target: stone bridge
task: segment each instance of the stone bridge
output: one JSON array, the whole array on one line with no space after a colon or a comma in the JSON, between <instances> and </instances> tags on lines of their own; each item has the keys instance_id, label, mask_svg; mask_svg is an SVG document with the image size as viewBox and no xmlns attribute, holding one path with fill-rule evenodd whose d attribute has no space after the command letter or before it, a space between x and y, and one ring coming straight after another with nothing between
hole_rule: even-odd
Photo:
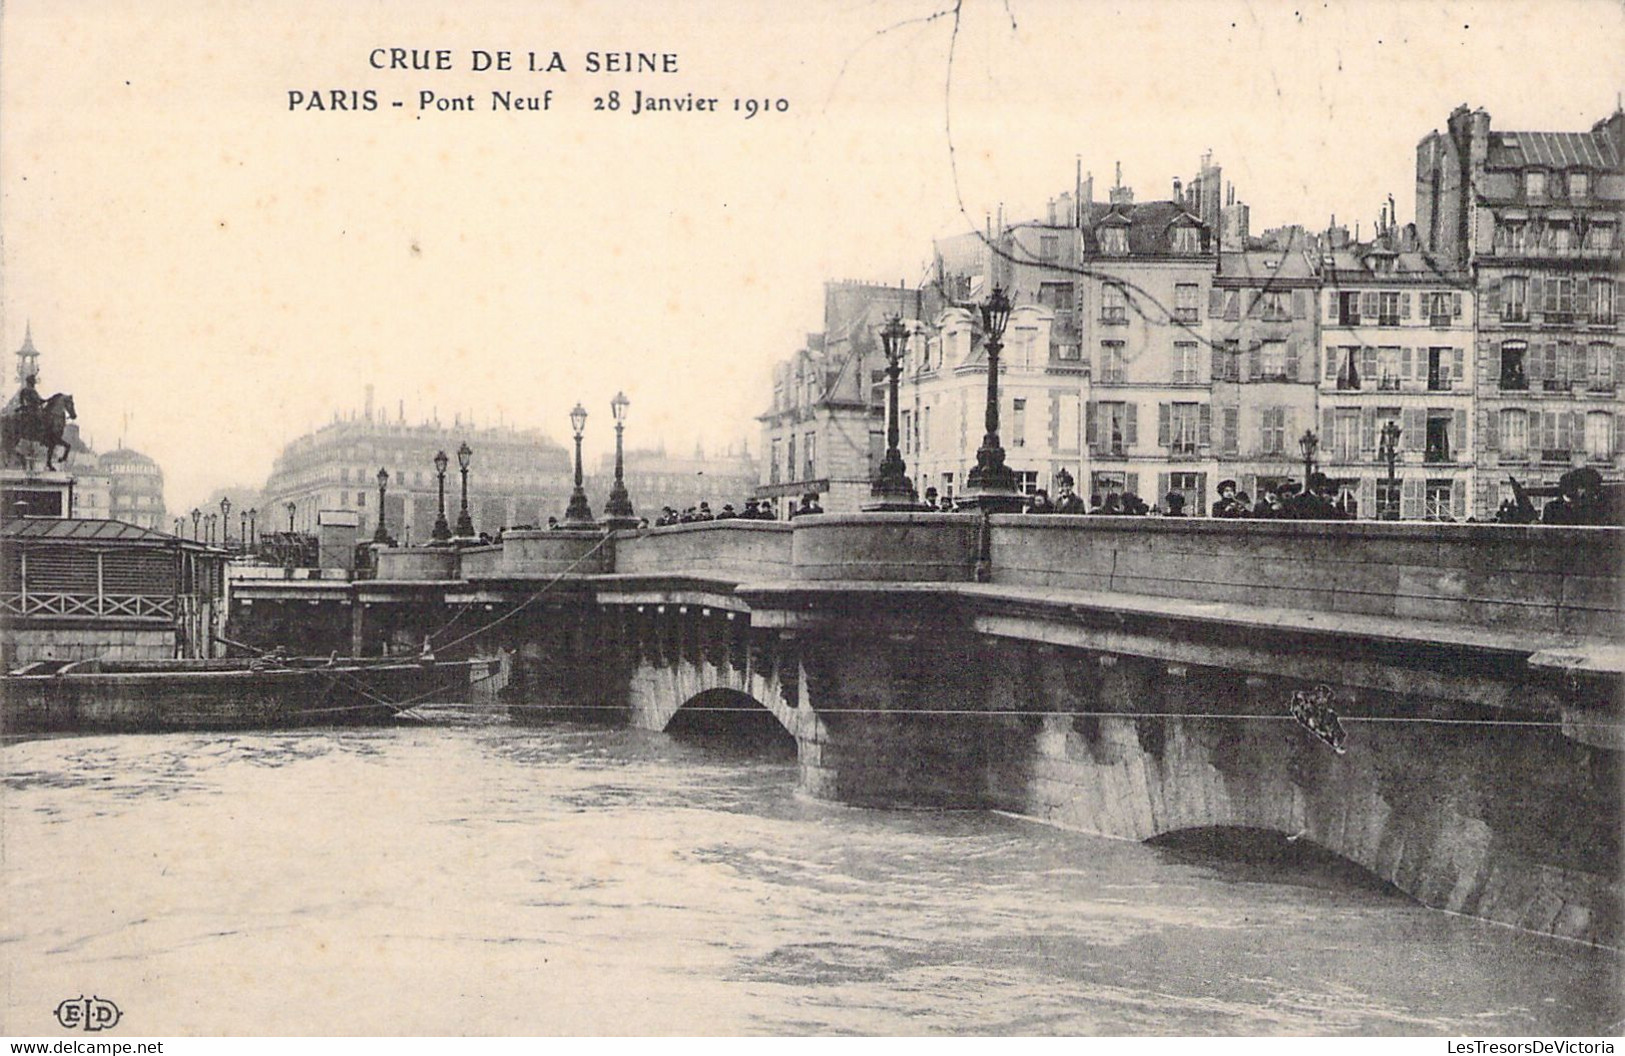
<instances>
[{"instance_id":1,"label":"stone bridge","mask_svg":"<svg viewBox=\"0 0 1625 1056\"><path fill-rule=\"evenodd\" d=\"M854 805L996 808L1098 835L1141 840L1186 829L1248 826L1308 840L1359 864L1427 905L1601 945L1620 945L1621 672L1625 665L1620 529L1370 523L1236 522L1131 518L868 514L815 516L788 524L730 521L625 533L515 532L497 547L382 550L378 578L351 586L349 648L370 653L422 642L512 657L506 699L518 717L607 718L655 730L698 710L725 724L758 705L795 739L804 791ZM1336 753L1288 714L1293 693L1325 686L1347 734L1346 753ZM235 620L241 637L252 637L257 618Z\"/></svg>"}]
</instances>

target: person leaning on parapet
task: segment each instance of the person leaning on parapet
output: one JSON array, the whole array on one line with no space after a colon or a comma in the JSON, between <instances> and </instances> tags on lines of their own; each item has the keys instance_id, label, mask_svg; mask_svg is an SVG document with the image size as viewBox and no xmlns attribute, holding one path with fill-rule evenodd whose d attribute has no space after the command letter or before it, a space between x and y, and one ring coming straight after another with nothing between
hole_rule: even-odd
<instances>
[{"instance_id":1,"label":"person leaning on parapet","mask_svg":"<svg viewBox=\"0 0 1625 1056\"><path fill-rule=\"evenodd\" d=\"M1058 514L1083 514L1088 513L1082 500L1074 491L1074 481L1068 470L1062 469L1056 476L1057 498L1054 505L1054 512Z\"/></svg>"},{"instance_id":2,"label":"person leaning on parapet","mask_svg":"<svg viewBox=\"0 0 1625 1056\"><path fill-rule=\"evenodd\" d=\"M1050 514L1054 512L1054 507L1045 489L1037 489L1030 498L1025 512L1032 514Z\"/></svg>"},{"instance_id":3,"label":"person leaning on parapet","mask_svg":"<svg viewBox=\"0 0 1625 1056\"><path fill-rule=\"evenodd\" d=\"M1218 486L1219 499L1215 502L1210 512L1211 516L1217 518L1240 518L1250 516L1251 510L1239 496L1236 481L1232 479L1227 479L1220 482Z\"/></svg>"},{"instance_id":4,"label":"person leaning on parapet","mask_svg":"<svg viewBox=\"0 0 1625 1056\"><path fill-rule=\"evenodd\" d=\"M791 514L792 519L805 515L820 514L824 512L815 493L810 492L803 495L799 505Z\"/></svg>"},{"instance_id":5,"label":"person leaning on parapet","mask_svg":"<svg viewBox=\"0 0 1625 1056\"><path fill-rule=\"evenodd\" d=\"M1583 467L1565 472L1559 479L1559 495L1547 503L1542 513L1541 523L1547 525L1593 526L1610 523L1602 490L1602 479L1600 473L1592 467Z\"/></svg>"},{"instance_id":6,"label":"person leaning on parapet","mask_svg":"<svg viewBox=\"0 0 1625 1056\"><path fill-rule=\"evenodd\" d=\"M1289 515L1295 519L1310 520L1338 520L1345 519L1343 512L1332 499L1332 487L1329 479L1323 473L1316 473L1310 476L1308 488L1289 503Z\"/></svg>"},{"instance_id":7,"label":"person leaning on parapet","mask_svg":"<svg viewBox=\"0 0 1625 1056\"><path fill-rule=\"evenodd\" d=\"M1163 515L1169 517L1184 517L1186 500L1183 494L1176 492L1170 492L1164 497L1163 510Z\"/></svg>"}]
</instances>

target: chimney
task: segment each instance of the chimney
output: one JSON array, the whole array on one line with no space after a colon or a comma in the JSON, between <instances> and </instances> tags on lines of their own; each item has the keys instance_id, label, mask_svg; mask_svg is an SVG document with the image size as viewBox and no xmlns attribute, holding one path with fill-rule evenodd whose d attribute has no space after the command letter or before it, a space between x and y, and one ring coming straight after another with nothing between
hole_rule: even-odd
<instances>
[{"instance_id":1,"label":"chimney","mask_svg":"<svg viewBox=\"0 0 1625 1056\"><path fill-rule=\"evenodd\" d=\"M371 421L373 417L374 395L374 386L370 383L365 386L365 416L366 420Z\"/></svg>"},{"instance_id":2,"label":"chimney","mask_svg":"<svg viewBox=\"0 0 1625 1056\"><path fill-rule=\"evenodd\" d=\"M1175 203L1183 206L1184 202L1183 194L1182 183L1179 177L1175 176L1172 182L1172 198Z\"/></svg>"}]
</instances>

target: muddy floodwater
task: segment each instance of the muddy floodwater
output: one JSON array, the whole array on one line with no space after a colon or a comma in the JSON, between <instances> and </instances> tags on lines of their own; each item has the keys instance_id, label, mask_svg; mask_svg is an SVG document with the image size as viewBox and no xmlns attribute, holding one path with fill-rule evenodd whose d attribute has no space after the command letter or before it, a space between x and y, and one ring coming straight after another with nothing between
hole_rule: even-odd
<instances>
[{"instance_id":1,"label":"muddy floodwater","mask_svg":"<svg viewBox=\"0 0 1625 1056\"><path fill-rule=\"evenodd\" d=\"M122 1009L118 1034L1296 1034L1561 1035L1617 1032L1621 1014L1619 955L1428 910L1335 862L1211 838L1168 847L1105 840L989 813L874 812L821 803L796 795L793 748L619 730L444 722L387 729L40 739L3 747L3 1033L60 1034L51 1013L62 999L95 993Z\"/></svg>"}]
</instances>

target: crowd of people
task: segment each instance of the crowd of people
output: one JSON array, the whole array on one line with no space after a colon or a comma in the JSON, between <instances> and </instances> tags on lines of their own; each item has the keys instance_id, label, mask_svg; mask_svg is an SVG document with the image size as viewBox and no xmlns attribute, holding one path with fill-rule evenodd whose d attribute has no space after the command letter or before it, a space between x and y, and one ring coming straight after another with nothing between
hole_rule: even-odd
<instances>
[{"instance_id":1,"label":"crowd of people","mask_svg":"<svg viewBox=\"0 0 1625 1056\"><path fill-rule=\"evenodd\" d=\"M1211 517L1224 518L1325 520L1349 519L1349 512L1339 503L1335 487L1325 474L1311 474L1307 491L1295 481L1284 481L1264 491L1256 503L1231 480L1220 481L1219 495L1210 512ZM1039 489L1030 498L1024 512L1035 514L1069 514L1186 517L1188 501L1182 492L1170 491L1157 505L1149 505L1133 491L1092 496L1087 506L1074 490L1074 479L1063 469L1056 477L1057 497L1052 501L1046 491ZM927 506L933 506L933 489L927 491Z\"/></svg>"},{"instance_id":2,"label":"crowd of people","mask_svg":"<svg viewBox=\"0 0 1625 1056\"><path fill-rule=\"evenodd\" d=\"M1511 479L1514 496L1501 504L1495 518L1496 523L1515 524L1537 524L1564 526L1604 526L1625 524L1625 509L1621 509L1617 489L1612 495L1605 489L1601 475L1594 467L1582 467L1565 472L1559 479L1556 495L1551 497L1543 509L1537 512L1530 494L1515 478Z\"/></svg>"}]
</instances>

